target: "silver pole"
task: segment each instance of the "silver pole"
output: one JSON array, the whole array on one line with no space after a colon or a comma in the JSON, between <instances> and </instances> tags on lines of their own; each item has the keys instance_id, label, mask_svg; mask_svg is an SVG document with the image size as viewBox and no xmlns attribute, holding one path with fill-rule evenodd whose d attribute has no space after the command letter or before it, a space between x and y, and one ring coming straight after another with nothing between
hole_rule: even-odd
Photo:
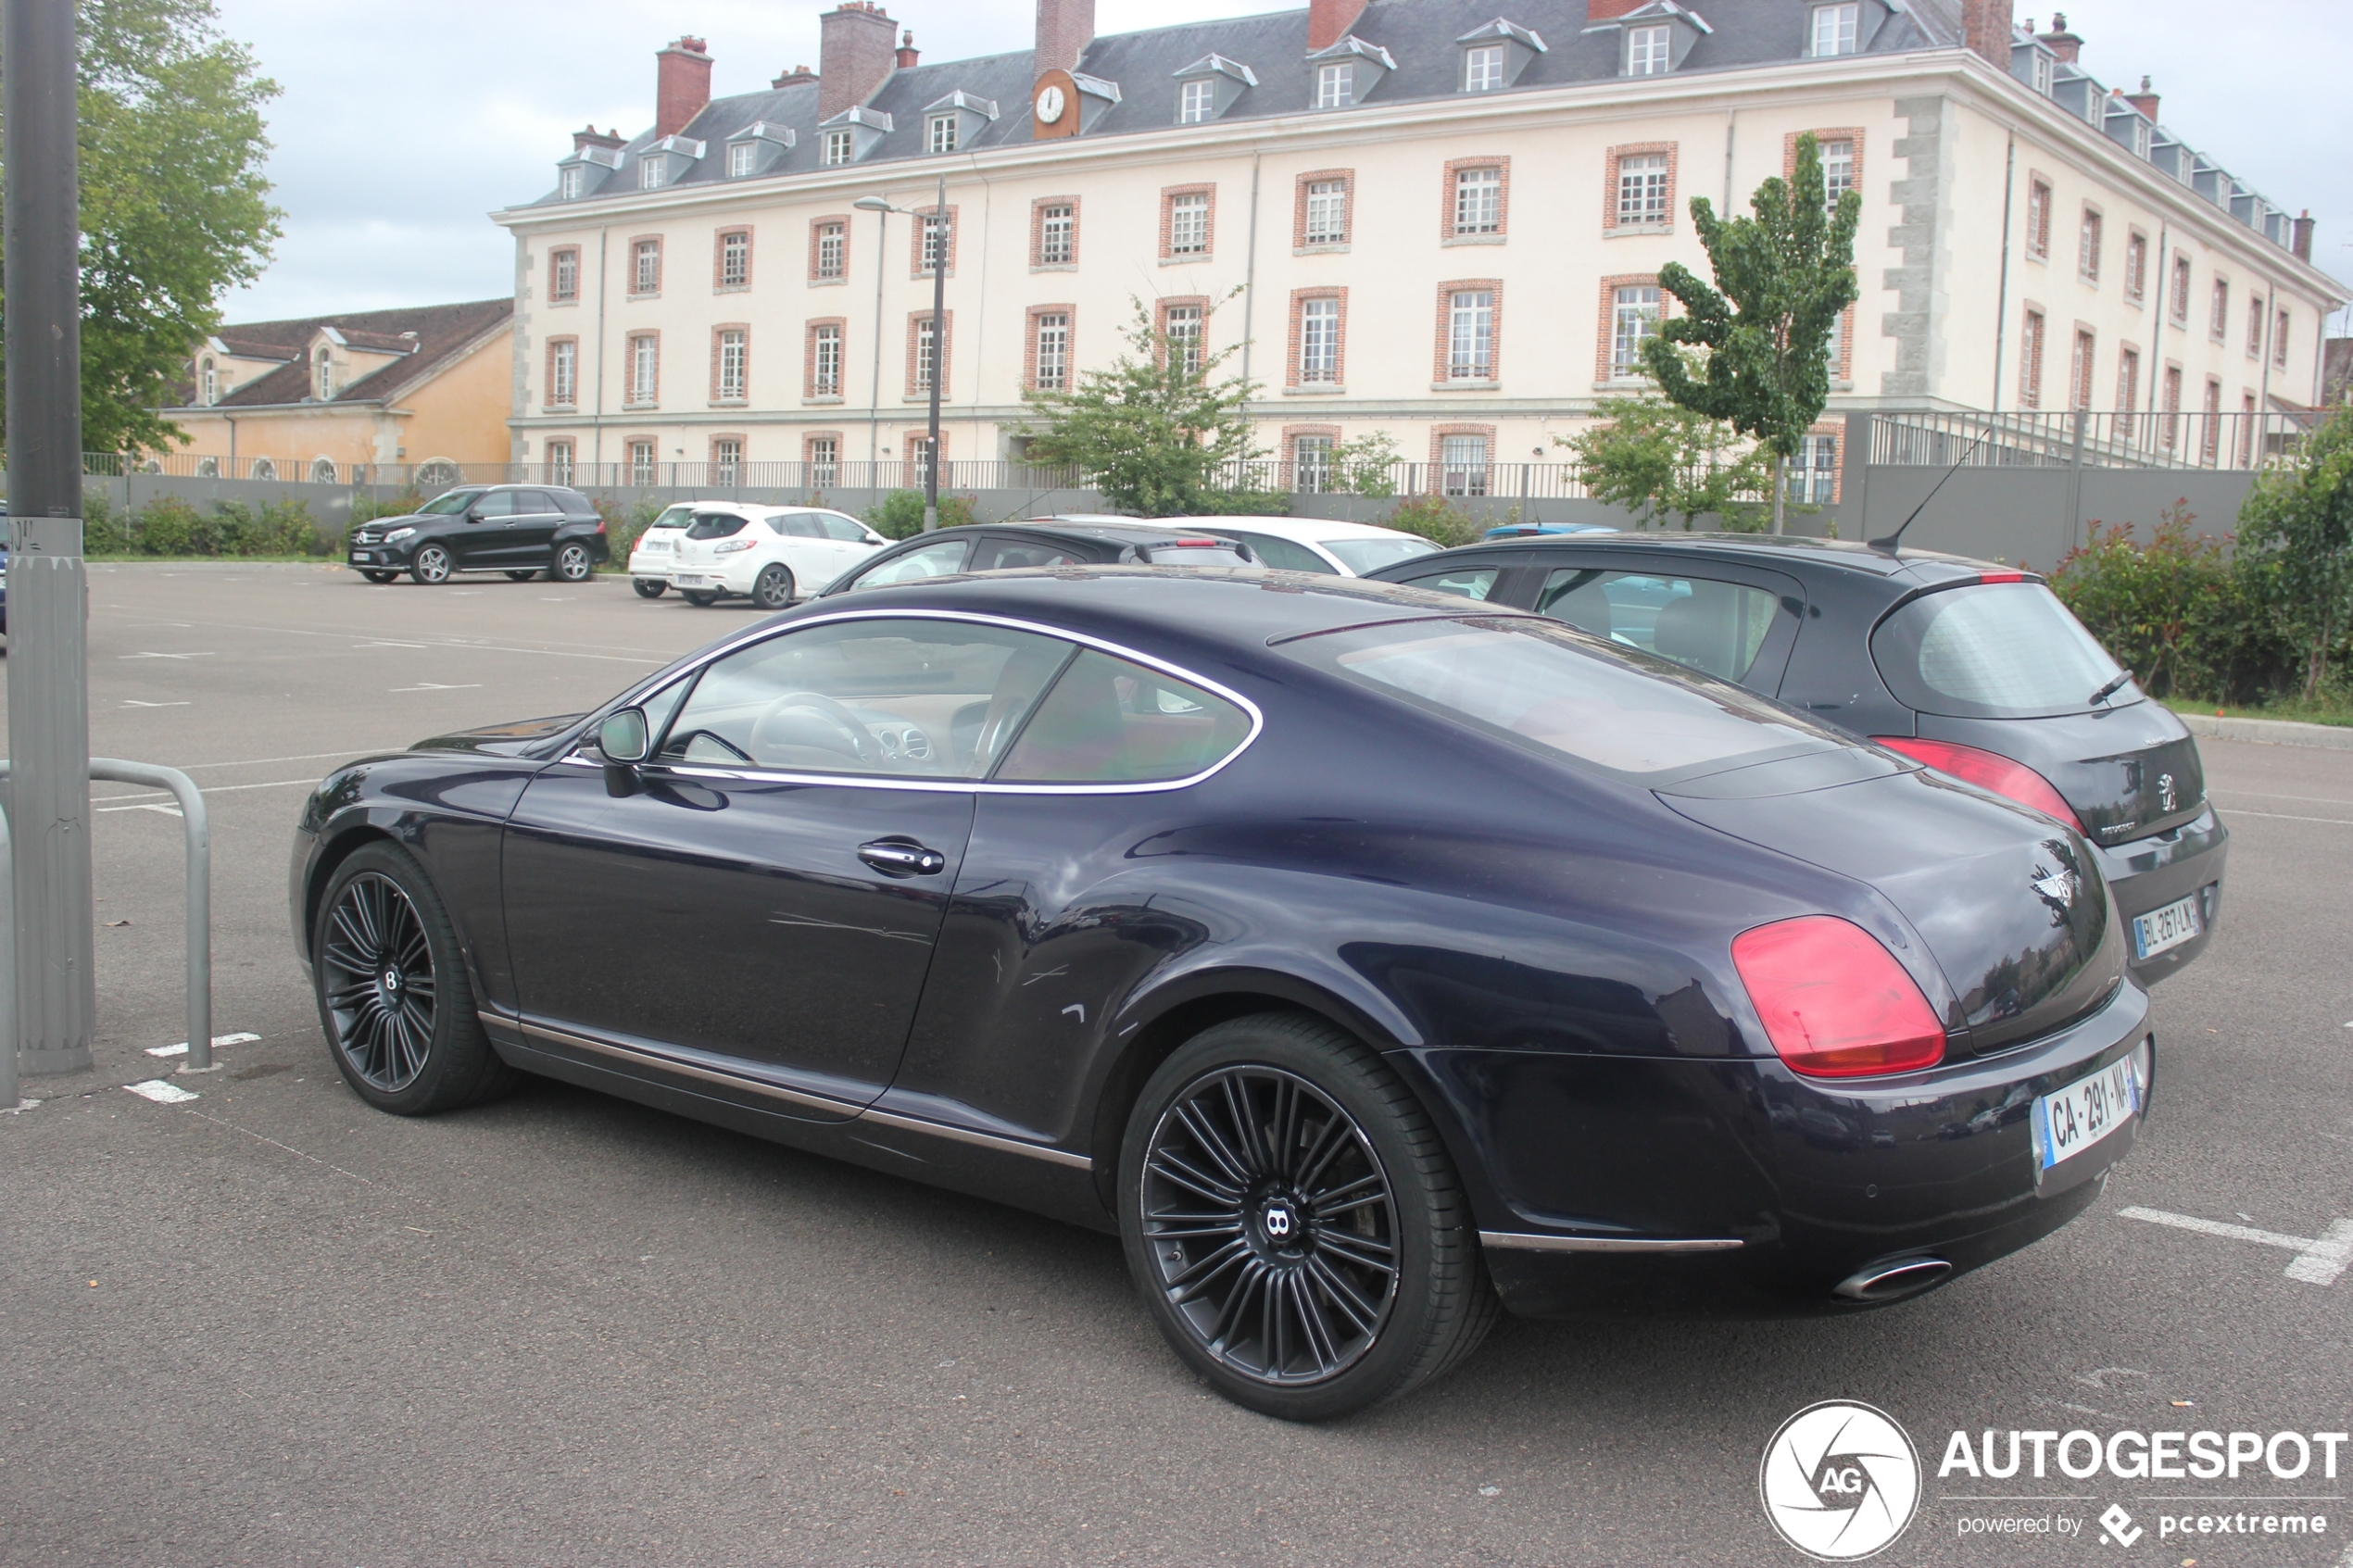
<instances>
[{"instance_id":1,"label":"silver pole","mask_svg":"<svg viewBox=\"0 0 2353 1568\"><path fill-rule=\"evenodd\" d=\"M11 873L15 912L16 1020L20 1070L30 1075L85 1071L94 1025L94 933L87 772L86 569L82 558L75 17L74 0L6 0L0 50L0 119L4 119L6 415L11 552L8 665L10 810L17 849Z\"/></svg>"},{"instance_id":2,"label":"silver pole","mask_svg":"<svg viewBox=\"0 0 2353 1568\"><path fill-rule=\"evenodd\" d=\"M12 1110L19 1106L14 973L13 897L9 830L6 810L0 808L0 1110Z\"/></svg>"}]
</instances>

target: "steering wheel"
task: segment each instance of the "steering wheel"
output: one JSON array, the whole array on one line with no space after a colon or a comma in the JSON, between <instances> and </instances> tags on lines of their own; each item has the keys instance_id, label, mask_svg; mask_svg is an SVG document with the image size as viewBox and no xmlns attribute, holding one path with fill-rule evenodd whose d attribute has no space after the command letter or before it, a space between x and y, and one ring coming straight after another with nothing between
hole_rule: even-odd
<instances>
[{"instance_id":1,"label":"steering wheel","mask_svg":"<svg viewBox=\"0 0 2353 1568\"><path fill-rule=\"evenodd\" d=\"M828 746L828 749L844 750L860 762L872 762L879 747L871 732L847 707L828 696L810 690L784 694L770 704L754 723L750 737L756 749L760 746L761 731L774 719L786 712L797 709L810 711L828 721L845 741L846 746Z\"/></svg>"}]
</instances>

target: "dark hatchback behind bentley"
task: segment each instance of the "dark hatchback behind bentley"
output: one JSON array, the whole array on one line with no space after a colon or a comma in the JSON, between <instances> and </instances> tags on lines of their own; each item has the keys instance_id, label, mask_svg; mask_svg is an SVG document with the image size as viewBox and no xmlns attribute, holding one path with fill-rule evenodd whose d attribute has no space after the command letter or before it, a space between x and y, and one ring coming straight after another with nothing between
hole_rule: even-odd
<instances>
[{"instance_id":1,"label":"dark hatchback behind bentley","mask_svg":"<svg viewBox=\"0 0 2353 1568\"><path fill-rule=\"evenodd\" d=\"M940 579L813 601L638 681L596 712L453 735L336 769L303 809L290 870L291 916L333 1060L360 1098L396 1114L452 1110L535 1073L1121 1235L1140 1296L1178 1357L1231 1399L1287 1418L1331 1417L1402 1393L1468 1355L1501 1306L1536 1315L1679 1299L1737 1311L1842 1311L1902 1299L2036 1240L2086 1209L2134 1136L2152 1085L2154 1037L2092 849L2072 828L1677 664L1538 616L1359 580L1244 570L1072 567Z\"/></svg>"}]
</instances>

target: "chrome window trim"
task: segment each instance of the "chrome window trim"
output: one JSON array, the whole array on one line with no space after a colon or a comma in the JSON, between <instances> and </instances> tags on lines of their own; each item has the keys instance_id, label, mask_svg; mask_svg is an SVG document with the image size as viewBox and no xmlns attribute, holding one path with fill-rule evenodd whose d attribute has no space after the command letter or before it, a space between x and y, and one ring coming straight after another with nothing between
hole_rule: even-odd
<instances>
[{"instance_id":1,"label":"chrome window trim","mask_svg":"<svg viewBox=\"0 0 2353 1568\"><path fill-rule=\"evenodd\" d=\"M1718 1251L1742 1248L1747 1244L1741 1238L1650 1238L1553 1235L1482 1231L1478 1234L1483 1246L1499 1249L1554 1253L1629 1253L1649 1254Z\"/></svg>"},{"instance_id":2,"label":"chrome window trim","mask_svg":"<svg viewBox=\"0 0 2353 1568\"><path fill-rule=\"evenodd\" d=\"M649 761L638 764L688 776L735 781L898 789L931 793L972 793L985 795L1127 795L1167 792L1191 787L1214 776L1249 750L1265 728L1263 710L1243 694L1161 659L1090 634L984 612L882 608L844 610L794 621L785 627L755 629L712 649L707 657L672 678L698 678L710 665L756 643L796 633L815 626L857 621L919 620L986 625L1039 635L1111 654L1196 686L1235 705L1249 717L1251 728L1239 744L1208 769L1174 780L1119 783L999 783L984 781L905 779L875 774L801 772L749 766L724 769ZM575 751L559 761L602 768L603 759ZM593 734L595 721L613 709L598 709L583 734Z\"/></svg>"}]
</instances>

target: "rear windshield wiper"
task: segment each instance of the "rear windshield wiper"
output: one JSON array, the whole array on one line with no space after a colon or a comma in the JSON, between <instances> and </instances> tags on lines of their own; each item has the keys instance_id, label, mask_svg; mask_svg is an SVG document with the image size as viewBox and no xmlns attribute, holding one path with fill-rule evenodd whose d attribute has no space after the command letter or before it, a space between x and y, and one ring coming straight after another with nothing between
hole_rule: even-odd
<instances>
[{"instance_id":1,"label":"rear windshield wiper","mask_svg":"<svg viewBox=\"0 0 2353 1568\"><path fill-rule=\"evenodd\" d=\"M2090 705L2098 705L2116 693L2133 679L2133 672L2128 669L2122 671L2115 677L2093 692L2088 700Z\"/></svg>"}]
</instances>

